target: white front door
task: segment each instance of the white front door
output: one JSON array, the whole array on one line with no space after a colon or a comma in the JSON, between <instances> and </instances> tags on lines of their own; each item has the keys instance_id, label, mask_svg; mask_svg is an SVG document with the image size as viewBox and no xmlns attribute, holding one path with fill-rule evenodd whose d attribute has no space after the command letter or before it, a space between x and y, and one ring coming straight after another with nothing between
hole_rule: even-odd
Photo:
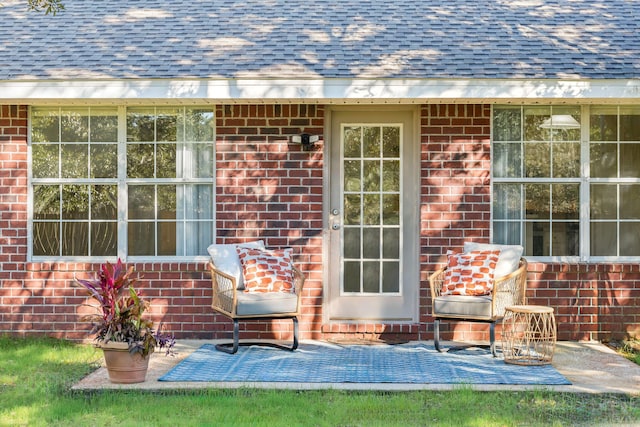
<instances>
[{"instance_id":1,"label":"white front door","mask_svg":"<svg viewBox=\"0 0 640 427\"><path fill-rule=\"evenodd\" d=\"M368 109L350 111L335 108L330 113L330 188L328 226L329 230L329 272L327 308L329 320L415 322L418 316L419 252L418 222L420 197L419 192L419 136L416 130L418 113L416 109L391 109L384 111Z\"/></svg>"}]
</instances>

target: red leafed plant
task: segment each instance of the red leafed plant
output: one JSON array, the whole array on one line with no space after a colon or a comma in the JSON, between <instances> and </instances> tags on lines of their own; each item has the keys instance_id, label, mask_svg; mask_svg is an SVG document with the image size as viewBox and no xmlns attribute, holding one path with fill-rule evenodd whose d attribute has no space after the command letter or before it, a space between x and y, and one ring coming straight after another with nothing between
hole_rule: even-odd
<instances>
[{"instance_id":1,"label":"red leafed plant","mask_svg":"<svg viewBox=\"0 0 640 427\"><path fill-rule=\"evenodd\" d=\"M141 299L134 287L137 279L132 277L134 266L127 268L119 258L115 265L108 262L104 263L93 279L76 279L77 283L88 291L89 295L99 303L98 313L82 317L83 319L92 322L93 327L90 333L96 335L96 341L100 344L111 342L123 342L128 343L130 353L139 353L144 357L152 353L158 347L165 351L167 355L172 354L175 341L174 336L153 330L153 321L143 318L143 314L149 308L149 303Z\"/></svg>"}]
</instances>

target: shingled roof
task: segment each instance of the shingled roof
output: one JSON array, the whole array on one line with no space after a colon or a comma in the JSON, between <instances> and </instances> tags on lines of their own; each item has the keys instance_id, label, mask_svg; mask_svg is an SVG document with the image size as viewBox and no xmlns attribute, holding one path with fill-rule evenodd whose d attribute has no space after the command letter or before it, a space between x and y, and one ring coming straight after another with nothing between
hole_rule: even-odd
<instances>
[{"instance_id":1,"label":"shingled roof","mask_svg":"<svg viewBox=\"0 0 640 427\"><path fill-rule=\"evenodd\" d=\"M65 1L66 10L55 16L26 12L26 0L3 0L0 9L0 81L35 81L89 79L200 79L277 78L505 79L636 79L640 77L640 0L411 0L377 1L239 0Z\"/></svg>"}]
</instances>

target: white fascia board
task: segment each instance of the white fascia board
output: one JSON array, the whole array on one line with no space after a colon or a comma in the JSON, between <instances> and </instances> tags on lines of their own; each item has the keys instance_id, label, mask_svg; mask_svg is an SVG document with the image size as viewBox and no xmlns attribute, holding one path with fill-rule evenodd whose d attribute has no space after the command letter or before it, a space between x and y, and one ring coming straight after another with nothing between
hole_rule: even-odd
<instances>
[{"instance_id":1,"label":"white fascia board","mask_svg":"<svg viewBox=\"0 0 640 427\"><path fill-rule=\"evenodd\" d=\"M223 103L241 103L257 102L264 103L287 102L338 104L345 103L423 103L466 102L520 103L543 102L638 102L640 98L640 80L561 80L485 79L463 80L402 79L211 79L133 80L90 80L0 81L0 103L85 103L102 102L133 103L150 101L176 103L210 102Z\"/></svg>"}]
</instances>

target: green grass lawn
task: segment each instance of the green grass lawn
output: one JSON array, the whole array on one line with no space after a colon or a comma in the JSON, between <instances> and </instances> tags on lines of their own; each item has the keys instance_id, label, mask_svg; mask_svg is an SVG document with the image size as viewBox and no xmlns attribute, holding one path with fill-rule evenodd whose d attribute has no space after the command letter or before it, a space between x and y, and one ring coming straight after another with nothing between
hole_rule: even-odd
<instances>
[{"instance_id":1,"label":"green grass lawn","mask_svg":"<svg viewBox=\"0 0 640 427\"><path fill-rule=\"evenodd\" d=\"M100 365L102 354L90 345L77 345L53 339L20 339L0 337L0 425L49 426L199 426L203 425L262 426L491 426L640 425L640 398L620 395L593 395L546 392L479 392L463 388L453 391L380 392L260 390L252 389L228 390L201 390L168 392L108 391L87 393L70 391L70 386Z\"/></svg>"}]
</instances>

